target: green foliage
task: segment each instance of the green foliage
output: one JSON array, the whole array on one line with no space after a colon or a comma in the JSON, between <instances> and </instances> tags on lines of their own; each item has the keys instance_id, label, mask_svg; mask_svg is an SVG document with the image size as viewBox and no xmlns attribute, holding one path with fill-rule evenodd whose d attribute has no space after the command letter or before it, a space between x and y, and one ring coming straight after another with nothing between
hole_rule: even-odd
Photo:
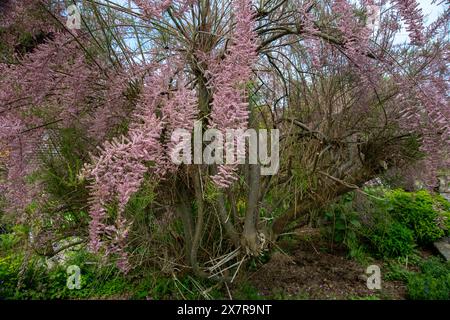
<instances>
[{"instance_id":1,"label":"green foliage","mask_svg":"<svg viewBox=\"0 0 450 320\"><path fill-rule=\"evenodd\" d=\"M147 229L154 224L152 224L152 220L154 216L150 210L150 204L154 201L155 197L154 188L155 186L150 177L147 175L138 192L137 192L131 197L126 206L125 210L128 220L133 221L134 229ZM115 208L112 215L115 215L117 211L117 204L115 204Z\"/></svg>"},{"instance_id":2,"label":"green foliage","mask_svg":"<svg viewBox=\"0 0 450 320\"><path fill-rule=\"evenodd\" d=\"M45 258L34 255L30 252L26 255L22 250L15 250L14 246L20 239L17 232L1 235L0 240L2 248L0 252L0 297L7 299L80 299L94 297L107 297L119 294L126 291L128 284L124 276L114 267L101 265L99 258L83 250L67 253L64 263L53 267L49 267ZM67 286L67 269L68 265L78 265L81 270L81 289L70 290Z\"/></svg>"},{"instance_id":3,"label":"green foliage","mask_svg":"<svg viewBox=\"0 0 450 320\"><path fill-rule=\"evenodd\" d=\"M407 281L409 276L413 274L415 274L411 271L406 269L405 268L404 266L397 263L392 263L388 265L388 269L389 271L385 273L384 278L384 280L389 281L401 281L405 282Z\"/></svg>"},{"instance_id":4,"label":"green foliage","mask_svg":"<svg viewBox=\"0 0 450 320\"><path fill-rule=\"evenodd\" d=\"M205 200L206 202L213 203L217 198L220 194L220 191L215 184L211 181L207 181L207 182L205 185L205 196L204 194Z\"/></svg>"},{"instance_id":5,"label":"green foliage","mask_svg":"<svg viewBox=\"0 0 450 320\"><path fill-rule=\"evenodd\" d=\"M443 299L447 300L450 299L450 263L436 257L422 258L416 255L411 255L409 259L404 259L389 260L387 267L388 271L384 276L384 280L390 281L395 280L405 282L407 287L407 295L409 299L429 300Z\"/></svg>"},{"instance_id":6,"label":"green foliage","mask_svg":"<svg viewBox=\"0 0 450 320\"><path fill-rule=\"evenodd\" d=\"M347 195L325 212L325 217L328 224L327 228L335 241L344 244L353 258L370 253L374 254L388 261L388 271L383 278L388 281L394 280L406 282L407 287L407 294L410 299L450 299L450 265L434 257L424 260L417 255L415 246L426 245L449 233L450 209L450 203L440 196L432 194L427 191L407 192L400 190L387 190L380 188L365 189L369 196L359 200L352 196Z\"/></svg>"},{"instance_id":7,"label":"green foliage","mask_svg":"<svg viewBox=\"0 0 450 320\"><path fill-rule=\"evenodd\" d=\"M398 189L393 191L387 192L386 196L389 201L388 212L398 221L413 231L415 240L421 245L425 245L431 243L444 236L448 231L448 220L450 208L448 203L439 196L435 196L424 190L412 193ZM445 220L444 226L439 220Z\"/></svg>"},{"instance_id":8,"label":"green foliage","mask_svg":"<svg viewBox=\"0 0 450 320\"><path fill-rule=\"evenodd\" d=\"M43 163L43 167L40 178L45 182L47 192L62 200L68 199L72 199L75 193L79 197L86 197L85 181L80 180L78 176L86 160L87 150L81 134L75 129L67 128L58 130L58 134L49 134L48 147L51 152L42 152L41 156Z\"/></svg>"},{"instance_id":9,"label":"green foliage","mask_svg":"<svg viewBox=\"0 0 450 320\"><path fill-rule=\"evenodd\" d=\"M391 191L378 188L364 190L370 195L362 199L357 199L354 194L345 195L340 201L326 209L324 215L327 226L327 235L336 243L340 243L347 247L350 257L362 261L366 258L368 251L383 258L403 257L411 255L417 245L426 245L449 233L450 211L450 203L440 196L431 194L427 191L407 192L399 189Z\"/></svg>"},{"instance_id":10,"label":"green foliage","mask_svg":"<svg viewBox=\"0 0 450 320\"><path fill-rule=\"evenodd\" d=\"M408 295L410 299L419 300L446 300L450 299L450 274L446 277L435 278L431 276L422 274L408 278Z\"/></svg>"},{"instance_id":11,"label":"green foliage","mask_svg":"<svg viewBox=\"0 0 450 320\"><path fill-rule=\"evenodd\" d=\"M0 234L0 252L6 252L10 250L16 245L20 242L20 237L19 237L14 233L8 233L4 234Z\"/></svg>"},{"instance_id":12,"label":"green foliage","mask_svg":"<svg viewBox=\"0 0 450 320\"><path fill-rule=\"evenodd\" d=\"M330 228L327 229L328 236L332 238L333 242L337 243L341 243L348 248L349 256L354 259L361 262L365 261L367 259L365 246L361 241L362 231L362 226L359 220L358 213L351 207L353 198L351 194L349 194L338 203L330 207L325 213L325 220L330 224Z\"/></svg>"},{"instance_id":13,"label":"green foliage","mask_svg":"<svg viewBox=\"0 0 450 320\"><path fill-rule=\"evenodd\" d=\"M147 178L144 182L139 191L133 195L127 204L126 210L134 216L139 216L144 215L148 212L146 210L150 204L154 201L155 196L154 189L154 185L151 184L150 179Z\"/></svg>"},{"instance_id":14,"label":"green foliage","mask_svg":"<svg viewBox=\"0 0 450 320\"><path fill-rule=\"evenodd\" d=\"M26 260L23 251L15 250L16 244L22 240L16 233L0 235L0 242L0 297L6 299L101 299L120 298L143 299L203 299L224 298L216 283L206 280L199 281L189 276L179 277L162 275L160 271L151 269L145 270L135 270L126 275L120 272L115 265L104 265L101 257L90 253L83 249L66 253L64 262L50 267L45 258L30 254ZM80 267L81 275L80 279L81 289L68 289L67 284L68 274L66 268L72 264Z\"/></svg>"},{"instance_id":15,"label":"green foliage","mask_svg":"<svg viewBox=\"0 0 450 320\"><path fill-rule=\"evenodd\" d=\"M394 222L384 225L377 226L376 230L368 236L372 244L379 254L384 257L398 257L410 255L412 253L415 246L413 232L405 226L397 221L392 221Z\"/></svg>"},{"instance_id":16,"label":"green foliage","mask_svg":"<svg viewBox=\"0 0 450 320\"><path fill-rule=\"evenodd\" d=\"M439 259L433 257L424 261L420 266L422 273L415 274L410 274L407 278L407 289L409 299L430 300L450 300L450 262L443 262Z\"/></svg>"},{"instance_id":17,"label":"green foliage","mask_svg":"<svg viewBox=\"0 0 450 320\"><path fill-rule=\"evenodd\" d=\"M39 211L51 213L57 212L62 219L57 220L62 224L58 229L60 230L86 227L90 218L86 210L86 205L88 196L87 182L80 178L79 174L83 166L88 160L87 156L88 152L87 146L82 134L77 129L71 128L53 130L48 130L48 136L46 148L40 152L41 164L40 169L30 178L39 181L44 187L48 198L44 206L46 206ZM43 226L55 229L53 224L56 217L53 213L43 216L42 221Z\"/></svg>"},{"instance_id":18,"label":"green foliage","mask_svg":"<svg viewBox=\"0 0 450 320\"><path fill-rule=\"evenodd\" d=\"M414 254L416 243L425 244L448 231L449 203L443 199L425 192L408 193L401 190L388 191L380 190L365 190L371 192L372 197L366 197L362 206L354 194L349 194L324 211L326 235L335 243L342 244L348 249L349 256L361 262L367 261L371 253L388 261L392 258L397 258L394 263L389 263L389 270L384 276L385 280L401 280L407 284L408 296L412 299L449 299L448 294L450 290L450 267L437 259L422 261ZM206 280L199 280L186 275L178 277L174 275L163 275L160 271L149 268L145 270L134 270L128 275L123 274L113 265L104 265L102 258L80 250L67 254L64 263L49 268L45 259L31 254L26 257L24 250L19 250L28 235L28 228L19 225L9 229L10 233L0 235L0 297L8 299L85 299L90 298L175 299L198 299L227 298L228 294L223 286ZM133 218L134 226L145 229L154 241L156 234L159 241L172 241L168 232L158 229L158 224L153 222L157 217L150 211L150 205L154 199L154 188L150 179L146 179L141 188L130 200L126 209L126 214ZM256 288L247 283L239 285L233 292L233 298L248 299L263 299ZM68 275L66 271L69 265L78 265L81 270L81 289L69 290L66 285ZM285 299L296 298L308 298L301 295L292 297L274 291L271 297ZM250 269L265 261L268 255L260 258L261 261L251 260ZM408 264L420 269L419 273L408 270ZM238 211L245 210L238 199ZM150 241L146 238L142 237L142 244ZM214 190L210 190L212 200L214 197ZM377 299L374 295L366 299Z\"/></svg>"},{"instance_id":19,"label":"green foliage","mask_svg":"<svg viewBox=\"0 0 450 320\"><path fill-rule=\"evenodd\" d=\"M5 298L14 296L18 279L18 275L22 261L22 257L19 255L9 255L5 257L0 257L0 297Z\"/></svg>"}]
</instances>

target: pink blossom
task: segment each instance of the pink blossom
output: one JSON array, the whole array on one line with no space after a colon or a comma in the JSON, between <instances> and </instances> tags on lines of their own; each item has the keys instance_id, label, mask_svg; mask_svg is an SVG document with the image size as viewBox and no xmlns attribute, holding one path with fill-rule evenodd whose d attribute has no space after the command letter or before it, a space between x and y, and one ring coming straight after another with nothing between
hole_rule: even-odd
<instances>
[{"instance_id":1,"label":"pink blossom","mask_svg":"<svg viewBox=\"0 0 450 320\"><path fill-rule=\"evenodd\" d=\"M182 14L192 5L198 1L196 0L177 0L179 1L173 0L135 0L136 5L143 11L144 15L148 18L156 18L160 17L163 13L165 11L172 7L178 15Z\"/></svg>"},{"instance_id":2,"label":"pink blossom","mask_svg":"<svg viewBox=\"0 0 450 320\"><path fill-rule=\"evenodd\" d=\"M213 74L210 85L214 89L211 116L211 126L220 130L231 129L246 129L248 124L248 102L245 101L245 88L252 75L252 67L257 58L257 36L254 30L254 13L251 7L251 2L247 0L237 0L233 2L233 11L236 24L231 39L231 43L223 60L211 70ZM236 178L234 175L236 168L227 168L227 164L219 167L218 174L212 177L213 181L219 186L224 188L229 187Z\"/></svg>"},{"instance_id":3,"label":"pink blossom","mask_svg":"<svg viewBox=\"0 0 450 320\"><path fill-rule=\"evenodd\" d=\"M423 16L422 11L418 4L416 0L394 0L393 2L397 8L401 15L403 20L406 24L409 35L413 44L422 44L424 40L423 31Z\"/></svg>"}]
</instances>

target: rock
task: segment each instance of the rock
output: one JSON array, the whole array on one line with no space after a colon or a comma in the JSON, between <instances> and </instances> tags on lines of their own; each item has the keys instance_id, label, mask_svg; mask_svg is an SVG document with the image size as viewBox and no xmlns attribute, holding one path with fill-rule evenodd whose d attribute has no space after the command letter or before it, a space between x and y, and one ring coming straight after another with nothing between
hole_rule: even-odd
<instances>
[{"instance_id":1,"label":"rock","mask_svg":"<svg viewBox=\"0 0 450 320\"><path fill-rule=\"evenodd\" d=\"M439 182L439 193L445 198L449 201L450 201L450 175L440 175L442 176L438 176Z\"/></svg>"},{"instance_id":2,"label":"rock","mask_svg":"<svg viewBox=\"0 0 450 320\"><path fill-rule=\"evenodd\" d=\"M438 177L439 181L439 192L442 193L450 193L450 175L442 175Z\"/></svg>"},{"instance_id":3,"label":"rock","mask_svg":"<svg viewBox=\"0 0 450 320\"><path fill-rule=\"evenodd\" d=\"M449 201L450 201L450 193L441 193L442 196Z\"/></svg>"},{"instance_id":4,"label":"rock","mask_svg":"<svg viewBox=\"0 0 450 320\"><path fill-rule=\"evenodd\" d=\"M445 237L438 241L434 242L434 245L435 247L446 260L446 261L450 261L450 237Z\"/></svg>"}]
</instances>

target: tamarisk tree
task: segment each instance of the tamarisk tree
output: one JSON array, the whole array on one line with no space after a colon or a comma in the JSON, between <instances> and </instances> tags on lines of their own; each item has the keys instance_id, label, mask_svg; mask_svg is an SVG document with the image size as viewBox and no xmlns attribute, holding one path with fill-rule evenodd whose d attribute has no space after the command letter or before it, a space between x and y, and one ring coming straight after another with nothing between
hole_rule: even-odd
<instances>
[{"instance_id":1,"label":"tamarisk tree","mask_svg":"<svg viewBox=\"0 0 450 320\"><path fill-rule=\"evenodd\" d=\"M165 269L180 265L190 266L197 275L231 280L247 258L260 255L284 233L307 221L310 214L344 193L360 188L365 182L398 168L433 187L436 182L436 171L448 167L449 134L448 75L448 9L427 27L416 0L375 1L227 0L196 0L83 1L79 3L81 26L79 30L68 28L66 8L72 2L35 0L19 1L10 0L1 5L0 153L5 175L1 185L8 213L31 224L50 241L72 234L88 238L90 249L115 258L123 271L142 265L145 256ZM229 129L278 129L280 133L280 165L276 175L261 176L261 163L227 164L175 164L170 158L179 142L172 134L177 130L194 131L195 121L201 121L204 130L215 129L224 133ZM49 157L67 169L67 154L78 156L75 169L57 171L64 181L70 178L73 193L58 194L40 174L30 181L29 176L49 169ZM63 217L69 212L88 212L89 218L77 213L69 229ZM410 39L402 44L396 40L404 24ZM69 138L70 153L65 152L68 130L76 132L77 139ZM375 17L368 15L375 5L381 14Z\"/></svg>"}]
</instances>

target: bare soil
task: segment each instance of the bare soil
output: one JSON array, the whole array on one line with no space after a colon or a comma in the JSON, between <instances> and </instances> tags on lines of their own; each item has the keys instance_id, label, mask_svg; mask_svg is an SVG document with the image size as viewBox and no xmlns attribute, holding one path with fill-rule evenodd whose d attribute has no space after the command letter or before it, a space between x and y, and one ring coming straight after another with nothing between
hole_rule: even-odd
<instances>
[{"instance_id":1,"label":"bare soil","mask_svg":"<svg viewBox=\"0 0 450 320\"><path fill-rule=\"evenodd\" d=\"M280 243L280 251L273 254L268 262L248 277L248 281L258 290L258 294L267 298L292 299L405 299L406 287L401 281L382 281L381 290L371 290L367 288L367 276L365 272L367 267L347 258L347 254L344 250L337 248L330 249L330 244L318 242L310 239L306 241L299 239L292 249L292 241L288 244ZM379 265L383 275L383 263L379 261L373 261L369 263Z\"/></svg>"}]
</instances>

